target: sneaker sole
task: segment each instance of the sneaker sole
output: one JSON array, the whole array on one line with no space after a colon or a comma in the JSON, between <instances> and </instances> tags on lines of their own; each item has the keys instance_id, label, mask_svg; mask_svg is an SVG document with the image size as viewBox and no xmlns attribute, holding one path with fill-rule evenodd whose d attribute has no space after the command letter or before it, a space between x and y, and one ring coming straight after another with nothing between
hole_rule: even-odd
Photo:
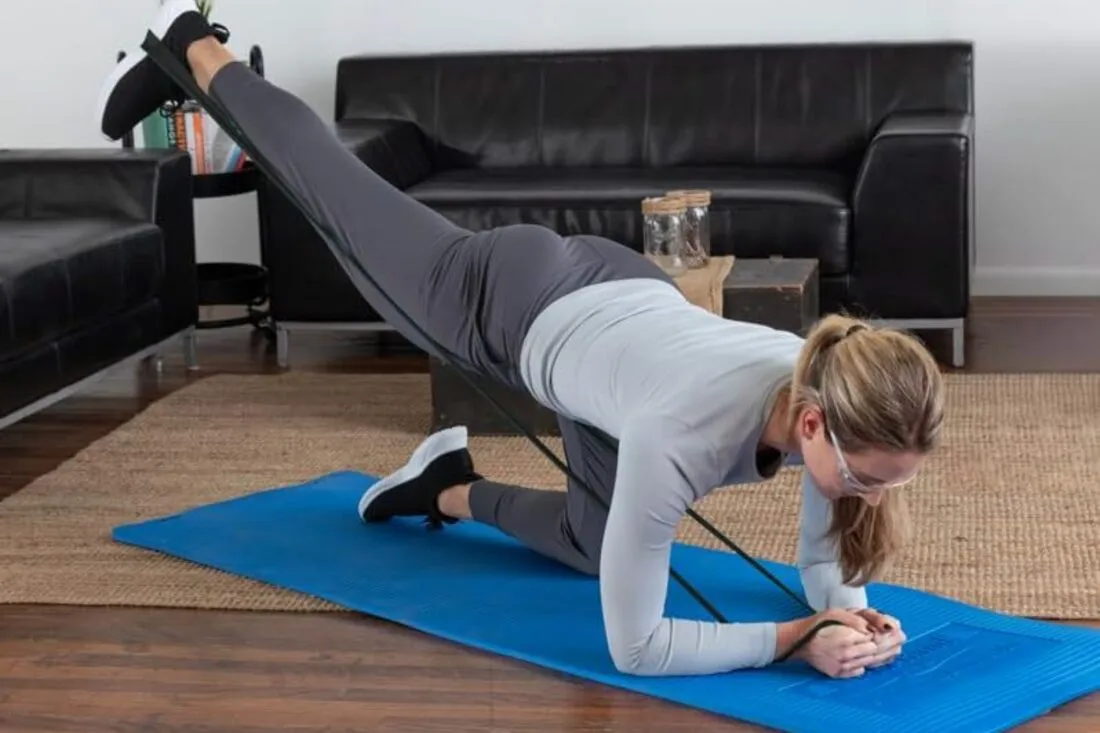
<instances>
[{"instance_id":1,"label":"sneaker sole","mask_svg":"<svg viewBox=\"0 0 1100 733\"><path fill-rule=\"evenodd\" d=\"M101 87L97 107L96 127L104 138L113 142L115 140L102 131L104 114L111 95L120 80L137 65L147 58L146 52L140 48L129 53L117 64ZM169 0L159 7L158 14L148 28L156 38L162 39L177 18L189 11L198 11L194 0Z\"/></svg>"},{"instance_id":2,"label":"sneaker sole","mask_svg":"<svg viewBox=\"0 0 1100 733\"><path fill-rule=\"evenodd\" d=\"M420 475L428 465L442 455L468 447L468 432L465 426L457 426L437 432L425 439L415 450L406 464L393 473L380 480L364 493L358 504L358 511L361 521L367 522L364 515L371 502L386 491Z\"/></svg>"}]
</instances>

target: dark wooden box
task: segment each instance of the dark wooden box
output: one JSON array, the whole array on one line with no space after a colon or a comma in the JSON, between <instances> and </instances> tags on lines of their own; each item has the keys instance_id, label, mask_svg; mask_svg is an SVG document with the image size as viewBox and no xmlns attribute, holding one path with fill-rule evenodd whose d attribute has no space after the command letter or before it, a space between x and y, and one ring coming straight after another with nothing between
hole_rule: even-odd
<instances>
[{"instance_id":1,"label":"dark wooden box","mask_svg":"<svg viewBox=\"0 0 1100 733\"><path fill-rule=\"evenodd\" d=\"M723 316L727 319L758 323L804 336L819 317L819 268L817 259L789 259L785 258L751 259L738 258L723 286Z\"/></svg>"},{"instance_id":2,"label":"dark wooden box","mask_svg":"<svg viewBox=\"0 0 1100 733\"><path fill-rule=\"evenodd\" d=\"M802 334L817 320L819 306L817 261L810 259L738 259L724 284L723 316L727 318L759 323ZM469 385L465 377L436 359L430 359L433 430L464 424L471 435L515 435L520 433L494 407ZM475 377L476 383L522 423L539 435L556 436L560 433L555 414L535 402L530 396Z\"/></svg>"}]
</instances>

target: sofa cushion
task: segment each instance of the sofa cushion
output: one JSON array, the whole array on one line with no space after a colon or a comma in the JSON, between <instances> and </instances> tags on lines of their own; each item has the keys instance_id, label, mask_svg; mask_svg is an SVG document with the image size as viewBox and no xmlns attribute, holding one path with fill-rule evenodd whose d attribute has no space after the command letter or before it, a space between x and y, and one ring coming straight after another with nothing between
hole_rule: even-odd
<instances>
[{"instance_id":1,"label":"sofa cushion","mask_svg":"<svg viewBox=\"0 0 1100 733\"><path fill-rule=\"evenodd\" d=\"M149 299L159 290L164 272L163 238L160 229L150 223L104 219L47 220L0 219L0 359L11 358L19 353L111 315L127 310Z\"/></svg>"},{"instance_id":2,"label":"sofa cushion","mask_svg":"<svg viewBox=\"0 0 1100 733\"><path fill-rule=\"evenodd\" d=\"M585 233L607 237L640 251L642 246L640 203L643 198L682 188L704 188L712 191L711 222L713 252L748 257L784 256L818 258L822 275L847 272L850 213L848 202L849 184L844 177L824 171L753 168L580 169L558 168L517 168L513 169L461 169L440 172L406 190L409 195L440 212L459 225L474 230L525 222L542 224L565 234Z\"/></svg>"}]
</instances>

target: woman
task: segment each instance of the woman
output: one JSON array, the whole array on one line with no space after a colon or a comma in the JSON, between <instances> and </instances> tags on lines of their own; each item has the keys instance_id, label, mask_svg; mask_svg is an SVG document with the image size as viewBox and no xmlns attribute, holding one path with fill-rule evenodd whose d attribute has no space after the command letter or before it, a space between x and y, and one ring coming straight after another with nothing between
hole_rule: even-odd
<instances>
[{"instance_id":1,"label":"woman","mask_svg":"<svg viewBox=\"0 0 1100 733\"><path fill-rule=\"evenodd\" d=\"M399 516L424 516L434 527L466 519L493 525L541 553L583 573L598 574L609 650L617 669L637 675L705 674L766 665L782 657L825 618L840 623L816 632L795 654L831 677L856 676L895 657L905 639L898 622L868 608L863 584L879 575L899 545L901 493L936 443L942 416L942 382L934 360L913 338L836 315L823 319L806 339L757 325L728 321L691 305L662 271L625 246L589 235L563 238L548 229L520 224L479 232L465 231L385 182L349 152L303 102L259 77L232 56L190 0L169 0L150 27L294 190L309 217L344 241L392 302L335 250L353 282L375 309L409 339L431 353L437 343L462 365L529 393L558 414L568 467L600 500L570 482L565 493L503 485L477 474L462 427L429 435L400 470L376 483L363 497L357 511L367 524ZM678 521L690 506L719 486L761 481L774 476L789 456L805 463L799 563L805 594L818 615L790 622L729 624L663 617L671 550ZM104 135L116 140L179 92L167 76L139 50L120 63L104 86L99 114ZM428 334L412 328L401 311Z\"/></svg>"}]
</instances>

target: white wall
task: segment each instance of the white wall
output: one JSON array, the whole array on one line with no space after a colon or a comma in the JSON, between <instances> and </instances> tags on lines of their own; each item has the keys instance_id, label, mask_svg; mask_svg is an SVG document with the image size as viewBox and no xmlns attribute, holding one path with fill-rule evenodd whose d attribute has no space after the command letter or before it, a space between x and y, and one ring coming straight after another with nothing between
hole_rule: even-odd
<instances>
[{"instance_id":1,"label":"white wall","mask_svg":"<svg viewBox=\"0 0 1100 733\"><path fill-rule=\"evenodd\" d=\"M652 0L647 11L635 0L313 0L313 10L305 2L277 3L267 0L216 0L215 17L233 30L232 48L243 54L253 42L264 47L268 78L302 97L326 118L331 117L335 63L340 56L361 52L606 47L644 45L830 40L965 38L977 43L978 267L976 289L981 293L1042 294L1100 294L1099 202L1091 184L1100 174L1100 136L1093 129L1100 103L1100 4L1086 0L900 0L873 3L869 0L773 0L763 3L740 0ZM97 134L93 111L98 87L118 48L137 43L156 0L8 0L5 10L18 16L0 49L0 91L6 103L0 122L0 146L108 146ZM196 203L200 259L259 260L252 194L235 199Z\"/></svg>"}]
</instances>

